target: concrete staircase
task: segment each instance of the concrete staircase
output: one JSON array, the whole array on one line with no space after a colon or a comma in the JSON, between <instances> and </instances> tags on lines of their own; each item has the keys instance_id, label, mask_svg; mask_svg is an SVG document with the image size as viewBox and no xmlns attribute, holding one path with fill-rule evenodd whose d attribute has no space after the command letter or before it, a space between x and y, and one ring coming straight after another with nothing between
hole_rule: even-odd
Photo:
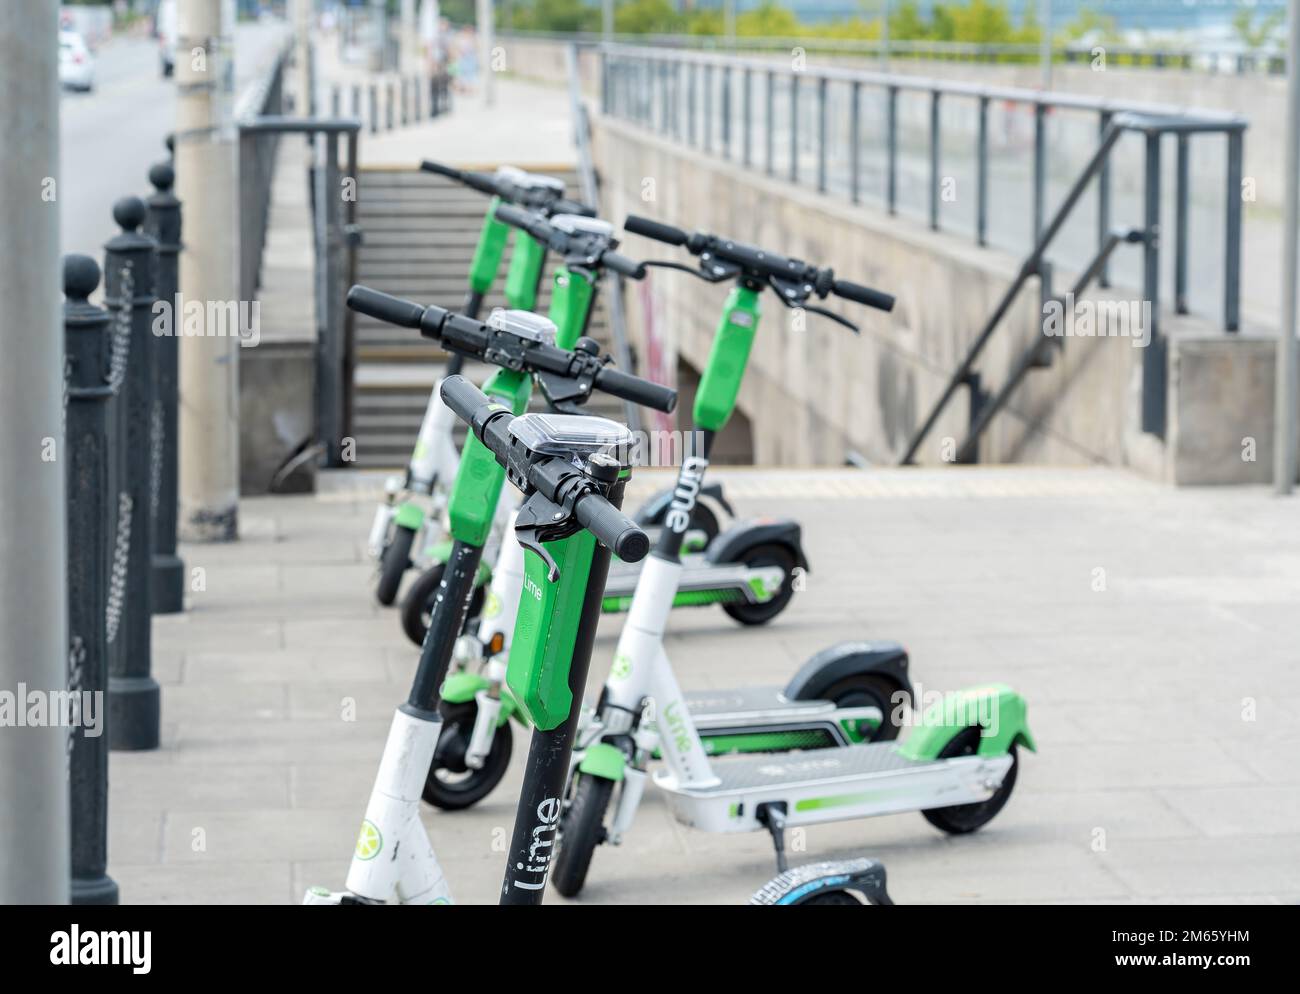
<instances>
[{"instance_id":1,"label":"concrete staircase","mask_svg":"<svg viewBox=\"0 0 1300 994\"><path fill-rule=\"evenodd\" d=\"M359 180L358 219L365 237L358 258L358 282L388 293L449 308L461 308L466 297L468 272L488 201L485 196L446 179L414 169L362 169ZM447 353L413 331L393 327L357 314L354 430L358 468L393 469L405 466L416 437L430 391L443 370ZM608 324L601 293L588 331L610 352ZM599 394L587 408L593 413L622 419L622 404ZM496 285L486 299L480 316L486 317L492 307L506 306L502 293L509 249ZM543 314L548 306L555 259L548 259L537 306ZM575 172L533 167L565 179L571 197L579 197ZM492 371L484 364L468 364L464 374L480 385Z\"/></svg>"}]
</instances>

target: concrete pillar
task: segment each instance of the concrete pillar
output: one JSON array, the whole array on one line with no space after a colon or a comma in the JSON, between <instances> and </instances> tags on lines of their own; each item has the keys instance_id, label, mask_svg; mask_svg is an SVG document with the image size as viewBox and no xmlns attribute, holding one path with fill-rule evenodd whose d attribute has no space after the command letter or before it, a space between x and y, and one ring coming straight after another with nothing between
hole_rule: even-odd
<instances>
[{"instance_id":1,"label":"concrete pillar","mask_svg":"<svg viewBox=\"0 0 1300 994\"><path fill-rule=\"evenodd\" d=\"M313 22L314 0L292 0L293 4L292 12L295 37L295 60L294 83L295 105L300 116L312 116L315 111L311 79L310 56L310 35Z\"/></svg>"},{"instance_id":2,"label":"concrete pillar","mask_svg":"<svg viewBox=\"0 0 1300 994\"><path fill-rule=\"evenodd\" d=\"M416 0L401 0L399 25L400 35L400 72L404 74L414 73L420 68L419 47L416 12Z\"/></svg>"},{"instance_id":3,"label":"concrete pillar","mask_svg":"<svg viewBox=\"0 0 1300 994\"><path fill-rule=\"evenodd\" d=\"M1289 0L1287 111L1285 129L1285 181L1283 239L1282 313L1276 362L1274 490L1279 494L1291 494L1296 474L1297 314L1297 240L1300 223L1300 193L1297 189L1300 170L1300 29L1300 0ZM1240 191L1230 191L1230 195L1240 196Z\"/></svg>"},{"instance_id":4,"label":"concrete pillar","mask_svg":"<svg viewBox=\"0 0 1300 994\"><path fill-rule=\"evenodd\" d=\"M479 47L479 63L483 104L490 109L495 103L495 75L492 68L492 54L495 44L492 0L476 0L476 25Z\"/></svg>"},{"instance_id":5,"label":"concrete pillar","mask_svg":"<svg viewBox=\"0 0 1300 994\"><path fill-rule=\"evenodd\" d=\"M68 682L69 648L67 613L64 402L64 338L62 329L58 191L59 131L57 0L0 3L0 134L5 135L5 181L0 184L0 213L6 232L0 239L0 298L4 307L4 362L0 363L0 451L7 463L0 476L0 616L0 689L16 694L61 692ZM68 766L68 729L57 724L0 728L0 852L0 903L67 903L70 884Z\"/></svg>"},{"instance_id":6,"label":"concrete pillar","mask_svg":"<svg viewBox=\"0 0 1300 994\"><path fill-rule=\"evenodd\" d=\"M239 474L238 327L209 326L239 303L236 135L232 117L233 54L223 0L178 0L176 195L185 205L188 236L180 258L180 282L188 307L203 306L202 335L184 334L180 340L180 534L190 541L230 541L236 539ZM185 312L177 315L178 327L187 330Z\"/></svg>"}]
</instances>

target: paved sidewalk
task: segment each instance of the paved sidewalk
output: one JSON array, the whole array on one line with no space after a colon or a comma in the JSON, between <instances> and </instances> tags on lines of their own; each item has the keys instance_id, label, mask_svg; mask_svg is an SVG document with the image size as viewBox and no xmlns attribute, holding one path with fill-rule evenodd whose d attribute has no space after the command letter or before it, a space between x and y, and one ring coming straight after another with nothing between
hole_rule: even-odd
<instances>
[{"instance_id":1,"label":"paved sidewalk","mask_svg":"<svg viewBox=\"0 0 1300 994\"><path fill-rule=\"evenodd\" d=\"M943 690L996 678L1025 693L1040 754L1023 754L1020 781L1006 811L975 837L945 838L914 814L812 828L795 860L871 854L885 861L896 901L916 902L1300 901L1300 672L1300 536L1296 504L1257 490L1169 490L1113 470L975 468L938 470L719 471L741 513L789 514L803 521L812 567L808 590L768 629L742 630L714 608L675 613L668 648L686 688L783 683L809 653L836 640L866 635L898 638L908 646L921 690ZM404 697L417 653L401 637L394 612L375 606L364 544L375 492L361 476L355 488L320 496L245 500L238 545L184 547L186 565L201 570L206 589L190 594L187 614L155 620L155 671L163 685L164 747L150 754L112 754L110 868L125 901L295 903L309 883L341 887L392 709ZM598 850L584 903L740 902L774 872L766 836L710 836L675 825L653 788L623 848ZM423 812L460 902L494 900L527 742L516 731L513 765L504 786L477 809L455 814ZM596 680L605 674L619 622L606 619L592 664ZM634 482L642 495L664 478L642 471Z\"/></svg>"}]
</instances>

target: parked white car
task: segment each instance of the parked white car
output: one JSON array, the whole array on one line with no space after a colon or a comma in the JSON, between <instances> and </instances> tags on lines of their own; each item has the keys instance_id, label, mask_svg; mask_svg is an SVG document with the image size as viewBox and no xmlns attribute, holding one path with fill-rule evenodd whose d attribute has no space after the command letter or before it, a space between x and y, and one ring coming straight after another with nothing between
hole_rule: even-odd
<instances>
[{"instance_id":1,"label":"parked white car","mask_svg":"<svg viewBox=\"0 0 1300 994\"><path fill-rule=\"evenodd\" d=\"M177 12L175 0L161 0L156 13L155 30L159 46L161 76L166 77L172 76L174 71L174 55L177 38Z\"/></svg>"},{"instance_id":2,"label":"parked white car","mask_svg":"<svg viewBox=\"0 0 1300 994\"><path fill-rule=\"evenodd\" d=\"M94 59L80 34L70 31L60 31L59 36L59 82L64 87L89 93L94 87Z\"/></svg>"}]
</instances>

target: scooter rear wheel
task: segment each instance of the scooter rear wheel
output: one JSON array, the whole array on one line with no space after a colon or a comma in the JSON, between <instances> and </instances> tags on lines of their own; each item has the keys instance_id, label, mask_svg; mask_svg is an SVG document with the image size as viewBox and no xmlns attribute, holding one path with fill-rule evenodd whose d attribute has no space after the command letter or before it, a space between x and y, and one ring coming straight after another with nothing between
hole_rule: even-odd
<instances>
[{"instance_id":1,"label":"scooter rear wheel","mask_svg":"<svg viewBox=\"0 0 1300 994\"><path fill-rule=\"evenodd\" d=\"M1014 787L1018 770L1018 759L1016 746L1012 744L1009 750L1012 762L1001 784L991 797L981 802L925 810L921 813L932 825L949 834L966 834L976 831L994 818L1005 805ZM982 729L974 725L956 734L940 752L937 758L943 759L977 754Z\"/></svg>"},{"instance_id":2,"label":"scooter rear wheel","mask_svg":"<svg viewBox=\"0 0 1300 994\"><path fill-rule=\"evenodd\" d=\"M859 707L874 706L879 708L883 717L881 724L869 735L862 736L865 742L892 741L898 737L901 725L893 719L895 711L893 696L901 689L898 684L886 677L869 673L859 673L840 679L815 698L829 700L841 707Z\"/></svg>"},{"instance_id":3,"label":"scooter rear wheel","mask_svg":"<svg viewBox=\"0 0 1300 994\"><path fill-rule=\"evenodd\" d=\"M400 525L395 525L391 537L382 554L380 565L380 576L376 591L377 600L381 605L390 606L396 598L401 582L402 576L411 564L410 553L416 532Z\"/></svg>"},{"instance_id":4,"label":"scooter rear wheel","mask_svg":"<svg viewBox=\"0 0 1300 994\"><path fill-rule=\"evenodd\" d=\"M560 826L558 852L555 858L551 878L554 887L563 896L574 897L582 890L596 846L605 839L604 819L613 793L613 781L589 775L578 775L572 801L563 814Z\"/></svg>"},{"instance_id":5,"label":"scooter rear wheel","mask_svg":"<svg viewBox=\"0 0 1300 994\"><path fill-rule=\"evenodd\" d=\"M784 573L779 591L769 600L756 604L739 601L726 602L722 605L725 612L735 620L745 625L760 625L766 623L783 611L792 598L794 592L792 580L793 572L797 564L795 557L788 547L774 544L760 544L745 551L735 562L750 568L779 567Z\"/></svg>"},{"instance_id":6,"label":"scooter rear wheel","mask_svg":"<svg viewBox=\"0 0 1300 994\"><path fill-rule=\"evenodd\" d=\"M403 631L411 642L422 647L431 620L436 594L445 570L445 564L437 563L422 573L410 587L403 600L400 610L400 620ZM472 623L481 613L485 597L483 585L476 585L462 631L470 631L476 626Z\"/></svg>"},{"instance_id":7,"label":"scooter rear wheel","mask_svg":"<svg viewBox=\"0 0 1300 994\"><path fill-rule=\"evenodd\" d=\"M477 710L473 703L449 708L452 716L445 718L438 745L422 791L424 801L443 810L460 810L473 806L489 794L498 785L508 768L512 752L512 733L509 722L505 722L496 729L490 749L481 768L475 770L465 765L464 758Z\"/></svg>"}]
</instances>

